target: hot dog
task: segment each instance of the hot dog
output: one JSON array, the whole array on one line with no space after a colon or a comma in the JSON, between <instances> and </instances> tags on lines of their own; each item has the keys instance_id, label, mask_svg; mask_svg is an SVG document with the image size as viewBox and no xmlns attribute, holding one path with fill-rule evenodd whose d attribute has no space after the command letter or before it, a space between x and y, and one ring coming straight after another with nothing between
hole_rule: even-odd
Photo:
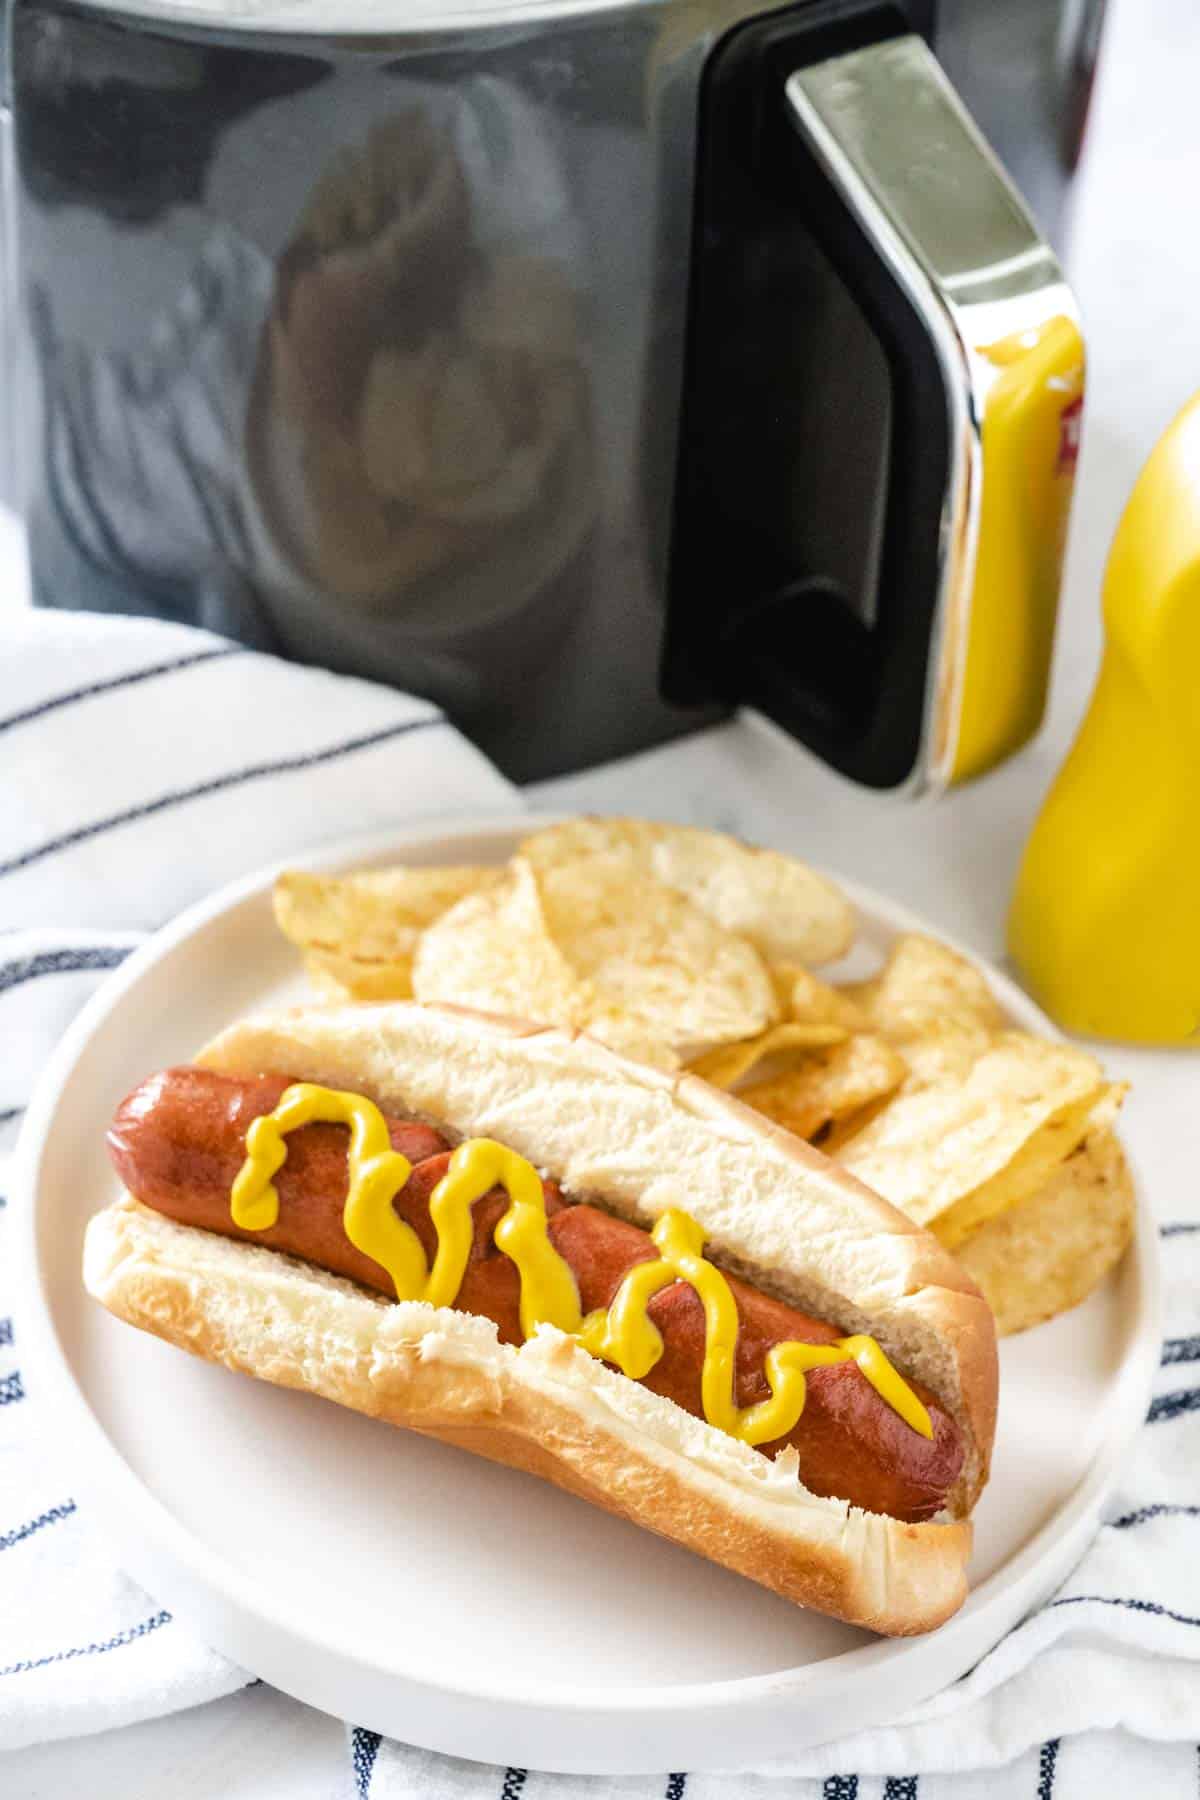
<instances>
[{"instance_id":1,"label":"hot dog","mask_svg":"<svg viewBox=\"0 0 1200 1800\"><path fill-rule=\"evenodd\" d=\"M286 1162L277 1179L280 1202L278 1223L259 1234L241 1230L231 1219L229 1197L253 1120L272 1111L292 1083L291 1077L238 1078L190 1067L165 1071L140 1085L118 1109L108 1136L110 1154L126 1188L136 1199L180 1223L258 1242L390 1294L387 1272L351 1244L341 1225L348 1184L346 1127L310 1124L292 1133ZM754 1446L769 1456L791 1444L798 1454L799 1477L812 1493L839 1497L867 1510L914 1522L937 1515L962 1468L963 1450L959 1429L926 1388L912 1384L934 1423L929 1440L907 1427L870 1386L854 1362L811 1372L804 1410L790 1433ZM572 1270L585 1312L609 1307L629 1269L658 1255L648 1233L587 1204L568 1204L555 1182L542 1180L550 1241ZM730 1277L739 1317L735 1398L741 1408L767 1399L766 1354L780 1342L835 1343L839 1330ZM508 1205L508 1195L497 1186L473 1206L471 1255L453 1308L493 1320L504 1343L522 1342L516 1265L495 1245L494 1230ZM678 1281L651 1298L648 1311L665 1344L661 1360L643 1379L643 1384L701 1418L705 1322L702 1301L687 1284ZM438 1244L428 1202L450 1163L450 1145L429 1126L388 1118L388 1139L415 1167L392 1204L415 1231L430 1262Z\"/></svg>"},{"instance_id":2,"label":"hot dog","mask_svg":"<svg viewBox=\"0 0 1200 1800\"><path fill-rule=\"evenodd\" d=\"M235 1025L188 1066L151 1077L117 1109L109 1146L128 1195L91 1221L84 1281L111 1311L195 1352L287 1385L302 1386L545 1476L802 1602L891 1633L928 1629L962 1601L970 1508L986 1476L995 1412L995 1334L988 1311L967 1279L935 1242L821 1156L701 1082L635 1065L581 1036L441 1008L403 1005L295 1011Z\"/></svg>"}]
</instances>

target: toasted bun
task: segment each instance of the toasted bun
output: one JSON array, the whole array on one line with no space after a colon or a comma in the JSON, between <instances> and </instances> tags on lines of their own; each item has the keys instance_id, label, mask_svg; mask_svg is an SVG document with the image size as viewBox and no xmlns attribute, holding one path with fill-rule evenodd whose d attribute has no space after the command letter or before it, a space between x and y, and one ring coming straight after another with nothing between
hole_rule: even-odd
<instances>
[{"instance_id":1,"label":"toasted bun","mask_svg":"<svg viewBox=\"0 0 1200 1800\"><path fill-rule=\"evenodd\" d=\"M887 1634L912 1634L933 1628L952 1614L964 1599L970 1522L912 1525L810 1495L797 1480L795 1452L770 1460L590 1358L571 1339L547 1326L520 1348L501 1344L491 1321L417 1303L389 1303L354 1284L271 1251L178 1225L127 1197L91 1219L85 1241L84 1280L89 1291L118 1317L194 1354L287 1387L303 1389L529 1472L710 1558L797 1602Z\"/></svg>"},{"instance_id":2,"label":"toasted bun","mask_svg":"<svg viewBox=\"0 0 1200 1800\"><path fill-rule=\"evenodd\" d=\"M798 1601L878 1631L902 1635L933 1628L962 1603L971 1532L964 1518L986 1477L995 1423L997 1364L992 1314L960 1266L925 1232L811 1148L694 1076L671 1076L621 1057L583 1035L448 1008L403 1003L341 1009L304 1008L251 1018L221 1034L197 1061L237 1076L271 1071L364 1093L392 1115L427 1119L452 1139L484 1134L507 1144L558 1180L569 1194L647 1227L669 1206L683 1206L703 1227L716 1260L784 1299L849 1331L870 1331L904 1372L925 1384L957 1421L967 1448L966 1465L941 1522L915 1526L812 1495L799 1483L795 1453L768 1459L604 1366L548 1327L520 1348L500 1344L490 1321L414 1303L388 1303L302 1262L175 1224L127 1199L91 1221L85 1255L85 1284L116 1315L205 1357L449 1441L546 1478Z\"/></svg>"}]
</instances>

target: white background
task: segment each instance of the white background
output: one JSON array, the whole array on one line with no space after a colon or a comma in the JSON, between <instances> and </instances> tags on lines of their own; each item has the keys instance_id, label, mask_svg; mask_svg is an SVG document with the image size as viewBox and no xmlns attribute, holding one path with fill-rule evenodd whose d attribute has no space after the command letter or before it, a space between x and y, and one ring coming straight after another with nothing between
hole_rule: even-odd
<instances>
[{"instance_id":1,"label":"white background","mask_svg":"<svg viewBox=\"0 0 1200 1800\"><path fill-rule=\"evenodd\" d=\"M1036 745L1006 768L937 806L912 808L854 793L751 723L737 724L618 766L541 787L533 797L542 806L625 810L720 824L803 854L881 888L991 956L1003 956L1003 916L1017 856L1041 798L1086 705L1100 647L1098 594L1107 547L1132 481L1160 433L1200 382L1200 10L1195 0L1112 0L1084 171L1076 195L1068 265L1083 306L1090 361L1088 405L1049 725ZM139 1794L222 1795L224 1800L324 1800L348 1792L344 1729L334 1722L257 1690L191 1713L105 1737L18 1753L0 1765L0 1792L25 1800L81 1792L94 1800ZM1199 1070L1189 1053L1110 1052L1109 1067L1136 1083L1126 1123L1154 1207L1165 1216L1200 1164ZM0 556L10 550L0 606L19 604L24 591L11 532L0 519Z\"/></svg>"}]
</instances>

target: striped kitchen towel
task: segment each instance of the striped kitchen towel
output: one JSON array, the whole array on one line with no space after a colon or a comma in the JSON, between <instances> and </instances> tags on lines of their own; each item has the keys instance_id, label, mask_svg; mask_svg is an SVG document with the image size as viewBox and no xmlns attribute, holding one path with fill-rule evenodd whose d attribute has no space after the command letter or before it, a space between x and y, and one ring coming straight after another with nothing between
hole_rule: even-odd
<instances>
[{"instance_id":1,"label":"striped kitchen towel","mask_svg":"<svg viewBox=\"0 0 1200 1800\"><path fill-rule=\"evenodd\" d=\"M306 846L409 821L500 810L518 803L509 784L424 700L240 650L203 632L147 620L17 610L6 617L0 636L0 1194L5 1195L4 1167L39 1069L83 1000L148 932L221 884ZM0 1212L0 1748L122 1725L225 1694L248 1681L120 1574L61 1475L43 1462L38 1442L49 1428L22 1362L21 1298L4 1287L4 1210Z\"/></svg>"},{"instance_id":2,"label":"striped kitchen towel","mask_svg":"<svg viewBox=\"0 0 1200 1800\"><path fill-rule=\"evenodd\" d=\"M427 816L511 807L514 794L424 701L259 657L183 627L84 615L22 614L0 636L0 1172L38 1069L80 1003L143 935L203 893L265 861L336 836ZM1200 1773L1200 1197L1162 1224L1169 1291L1160 1377L1137 1452L1095 1542L1064 1588L952 1688L897 1722L751 1775L703 1776L675 1770L638 1778L563 1777L475 1765L409 1748L347 1725L344 1800L945 1800L1017 1795L1043 1800L1128 1794L1196 1798ZM249 1681L119 1573L69 1485L41 1463L39 1440L49 1428L22 1363L21 1296L4 1289L4 1211L0 1213L0 1749L127 1724L228 1694ZM252 1766L240 1766L238 1795L252 1793L254 1767L273 1796L293 1751L261 1688L237 1702L263 1714ZM217 1765L180 1772L179 1794L221 1792Z\"/></svg>"}]
</instances>

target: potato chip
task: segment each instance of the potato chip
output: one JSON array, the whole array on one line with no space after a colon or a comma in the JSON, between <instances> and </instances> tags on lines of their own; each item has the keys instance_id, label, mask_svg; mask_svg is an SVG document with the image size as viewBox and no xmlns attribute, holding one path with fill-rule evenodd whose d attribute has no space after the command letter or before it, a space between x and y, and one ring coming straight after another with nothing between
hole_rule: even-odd
<instances>
[{"instance_id":1,"label":"potato chip","mask_svg":"<svg viewBox=\"0 0 1200 1800\"><path fill-rule=\"evenodd\" d=\"M750 943L723 930L682 895L635 868L619 851L542 869L539 890L550 935L576 979L590 985L600 1007L621 1012L650 1036L687 1055L720 1043L759 1035L776 1016L775 996L766 968Z\"/></svg>"},{"instance_id":2,"label":"potato chip","mask_svg":"<svg viewBox=\"0 0 1200 1800\"><path fill-rule=\"evenodd\" d=\"M302 871L288 871L276 879L273 898L276 920L284 935L304 949L318 949L362 962L410 963L421 931L466 894L501 883L504 870L486 867L455 867L399 867L335 876Z\"/></svg>"},{"instance_id":3,"label":"potato chip","mask_svg":"<svg viewBox=\"0 0 1200 1800\"><path fill-rule=\"evenodd\" d=\"M713 1049L689 1064L689 1072L703 1078L713 1085L726 1090L733 1089L762 1063L794 1059L795 1054L843 1042L847 1034L840 1026L826 1024L784 1023L772 1027L757 1037Z\"/></svg>"},{"instance_id":4,"label":"potato chip","mask_svg":"<svg viewBox=\"0 0 1200 1800\"><path fill-rule=\"evenodd\" d=\"M874 1000L879 988L880 979L878 975L864 980L842 982L834 985L834 990L839 997L857 1009L870 1024L873 1020Z\"/></svg>"},{"instance_id":5,"label":"potato chip","mask_svg":"<svg viewBox=\"0 0 1200 1800\"><path fill-rule=\"evenodd\" d=\"M853 941L854 915L849 903L832 883L797 860L777 852L751 848L722 833L631 819L583 818L543 830L525 841L520 850L541 870L574 864L583 856L620 854L633 866L685 896L718 925L749 940L770 960L820 964L843 955Z\"/></svg>"},{"instance_id":6,"label":"potato chip","mask_svg":"<svg viewBox=\"0 0 1200 1800\"><path fill-rule=\"evenodd\" d=\"M1042 1187L970 1233L955 1252L992 1307L1001 1336L1023 1330L1075 1306L1088 1296L1120 1259L1133 1233L1134 1187L1121 1147L1110 1128L1093 1131Z\"/></svg>"},{"instance_id":7,"label":"potato chip","mask_svg":"<svg viewBox=\"0 0 1200 1800\"><path fill-rule=\"evenodd\" d=\"M551 934L535 875L529 864L518 857L509 866L506 879L498 886L490 885L461 899L422 933L413 961L413 991L420 1001L444 1001L571 1027L583 1025L593 1000L588 988L579 980Z\"/></svg>"},{"instance_id":8,"label":"potato chip","mask_svg":"<svg viewBox=\"0 0 1200 1800\"><path fill-rule=\"evenodd\" d=\"M412 998L411 959L397 961L363 960L316 948L306 951L304 958L305 969L315 990L340 1003L348 1001L377 1002Z\"/></svg>"},{"instance_id":9,"label":"potato chip","mask_svg":"<svg viewBox=\"0 0 1200 1800\"><path fill-rule=\"evenodd\" d=\"M908 1074L905 1062L882 1038L868 1034L856 1034L838 1046L808 1055L798 1068L741 1090L737 1098L801 1138L811 1139L825 1127L894 1092Z\"/></svg>"},{"instance_id":10,"label":"potato chip","mask_svg":"<svg viewBox=\"0 0 1200 1800\"><path fill-rule=\"evenodd\" d=\"M1070 1045L1039 1040L1018 1032L1001 1032L963 1075L957 1068L919 1085L910 1085L850 1140L838 1154L841 1164L953 1248L968 1231L1038 1188L1087 1133L1094 1110L1109 1092L1095 1059Z\"/></svg>"},{"instance_id":11,"label":"potato chip","mask_svg":"<svg viewBox=\"0 0 1200 1800\"><path fill-rule=\"evenodd\" d=\"M909 1066L910 1073L906 1087L907 1091L938 1081L953 1079L965 1080L974 1066L993 1044L996 1034L980 1025L963 1020L948 1020L927 1025L918 1033L896 1038L884 1033L901 1053Z\"/></svg>"},{"instance_id":12,"label":"potato chip","mask_svg":"<svg viewBox=\"0 0 1200 1800\"><path fill-rule=\"evenodd\" d=\"M624 854L636 863L648 867L652 853L655 827L650 821L620 817L581 816L540 830L522 842L517 853L527 858L536 869L543 871L595 855Z\"/></svg>"},{"instance_id":13,"label":"potato chip","mask_svg":"<svg viewBox=\"0 0 1200 1800\"><path fill-rule=\"evenodd\" d=\"M846 989L827 984L799 965L792 963L771 964L770 972L778 999L785 1016L798 1023L837 1025L847 1033L870 1029L869 1014Z\"/></svg>"},{"instance_id":14,"label":"potato chip","mask_svg":"<svg viewBox=\"0 0 1200 1800\"><path fill-rule=\"evenodd\" d=\"M1075 1150L1093 1125L1095 1097L1065 1107L1029 1137L1009 1163L973 1192L966 1195L946 1213L932 1221L931 1230L948 1249L955 1249L982 1223L1002 1213L1041 1186ZM1100 1090L1101 1099L1107 1090Z\"/></svg>"},{"instance_id":15,"label":"potato chip","mask_svg":"<svg viewBox=\"0 0 1200 1800\"><path fill-rule=\"evenodd\" d=\"M1113 1130L1129 1089L1128 1082L1106 1083L1100 1098L1094 1104L1089 1117L1088 1138L1093 1137L1104 1131Z\"/></svg>"},{"instance_id":16,"label":"potato chip","mask_svg":"<svg viewBox=\"0 0 1200 1800\"><path fill-rule=\"evenodd\" d=\"M699 948L686 932L692 911L680 897L648 880L649 894L633 890L643 905L625 915L605 869L580 877L573 866L562 871L557 894L548 893L526 860L515 858L505 885L467 896L422 935L413 966L413 989L419 999L449 1001L587 1031L617 1051L666 1070L678 1069L681 1060L672 1038L690 1029L698 1011L687 999L724 946L715 940L725 937L702 914L697 916L704 941ZM736 958L769 995L769 984L752 949L731 939ZM730 1006L729 981L718 971L707 996L708 1015ZM679 967L664 966L661 945L664 934L671 939ZM761 1012L747 1013L739 998L732 1022L759 1021ZM621 865L621 889L629 893L630 871ZM555 935L555 925L574 953L568 958ZM552 871L546 887L558 879Z\"/></svg>"},{"instance_id":17,"label":"potato chip","mask_svg":"<svg viewBox=\"0 0 1200 1800\"><path fill-rule=\"evenodd\" d=\"M837 1119L831 1120L828 1128L820 1133L819 1138L815 1140L825 1155L836 1160L842 1147L888 1106L897 1093L903 1091L903 1083L900 1088L894 1088Z\"/></svg>"},{"instance_id":18,"label":"potato chip","mask_svg":"<svg viewBox=\"0 0 1200 1800\"><path fill-rule=\"evenodd\" d=\"M687 896L720 925L749 939L765 956L821 965L845 954L853 941L855 922L851 906L833 884L798 860L773 851L751 849L719 834L692 829L664 829L654 844L653 874Z\"/></svg>"},{"instance_id":19,"label":"potato chip","mask_svg":"<svg viewBox=\"0 0 1200 1800\"><path fill-rule=\"evenodd\" d=\"M951 1023L994 1031L1002 1028L1005 1018L981 971L973 963L937 940L918 934L906 934L895 941L881 973L869 982L858 984L848 995L868 1012L875 1028L898 1040Z\"/></svg>"},{"instance_id":20,"label":"potato chip","mask_svg":"<svg viewBox=\"0 0 1200 1800\"><path fill-rule=\"evenodd\" d=\"M306 952L303 958L303 966L311 987L318 996L338 1005L350 1002L355 998L348 988L325 965L320 952Z\"/></svg>"},{"instance_id":21,"label":"potato chip","mask_svg":"<svg viewBox=\"0 0 1200 1800\"><path fill-rule=\"evenodd\" d=\"M602 1005L594 1001L585 1022L586 1033L618 1053L671 1073L677 1072L683 1066L681 1056L668 1043L648 1032L640 1022L627 1016L618 1009L606 1010Z\"/></svg>"},{"instance_id":22,"label":"potato chip","mask_svg":"<svg viewBox=\"0 0 1200 1800\"><path fill-rule=\"evenodd\" d=\"M942 1080L964 1080L991 1045L1005 1019L983 975L970 961L934 939L918 934L907 934L896 941L880 974L864 982L847 984L837 991L844 1003L858 1007L870 1020L872 1025L900 1050L911 1069L905 1092Z\"/></svg>"}]
</instances>

